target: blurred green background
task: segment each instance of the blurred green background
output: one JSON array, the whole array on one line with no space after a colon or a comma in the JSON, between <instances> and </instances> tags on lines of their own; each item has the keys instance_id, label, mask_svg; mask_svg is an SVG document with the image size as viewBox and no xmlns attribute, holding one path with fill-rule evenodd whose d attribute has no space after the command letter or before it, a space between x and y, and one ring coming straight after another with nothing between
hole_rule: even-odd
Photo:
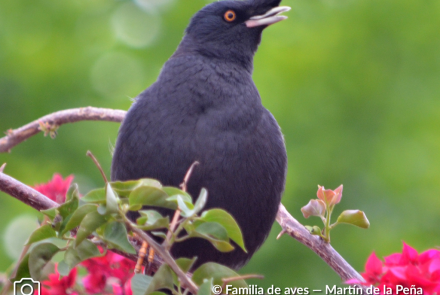
<instances>
[{"instance_id":1,"label":"blurred green background","mask_svg":"<svg viewBox=\"0 0 440 295\"><path fill-rule=\"evenodd\" d=\"M332 234L332 244L357 270L362 271L367 257L374 249L380 257L401 250L403 240L421 251L440 244L440 152L440 2L431 0L284 0L282 4L292 6L288 20L267 29L255 60L254 80L260 91L264 104L276 117L285 135L289 160L288 178L283 202L291 213L303 224L320 224L319 218L304 220L299 209L316 196L317 184L332 188L344 183L344 195L336 213L346 209L360 209L365 211L371 223L369 231L347 226L338 227ZM87 106L128 109L132 98L155 81L162 65L175 50L192 15L210 1L202 0L145 0L127 1L97 0L91 1L16 0L0 2L0 130L16 128L47 114L58 110ZM118 124L105 122L83 122L62 127L56 139L45 138L40 134L13 149L10 154L0 154L0 163L8 162L5 172L30 185L47 182L56 171L65 176L74 174L82 192L103 185L100 174L85 153L89 149L97 156L106 171L110 171L110 149L117 135ZM264 245L242 272L265 274L265 280L251 282L262 286L323 288L327 285L340 284L340 279L324 262L303 245L286 236L274 240L281 228L275 223L272 233ZM16 257L29 230L35 226L38 213L5 194L0 194L0 272L4 272Z\"/></svg>"}]
</instances>

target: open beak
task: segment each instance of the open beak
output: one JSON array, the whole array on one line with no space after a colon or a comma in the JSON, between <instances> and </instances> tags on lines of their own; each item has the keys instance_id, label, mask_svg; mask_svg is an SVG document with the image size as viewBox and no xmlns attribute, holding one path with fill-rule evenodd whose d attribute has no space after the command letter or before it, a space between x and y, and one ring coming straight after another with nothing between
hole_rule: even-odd
<instances>
[{"instance_id":1,"label":"open beak","mask_svg":"<svg viewBox=\"0 0 440 295\"><path fill-rule=\"evenodd\" d=\"M251 28L259 26L268 26L281 21L287 19L287 16L281 15L278 14L291 10L291 8L287 6L279 6L274 8L273 8L264 14L262 15L254 16L249 19L245 23L248 28Z\"/></svg>"}]
</instances>

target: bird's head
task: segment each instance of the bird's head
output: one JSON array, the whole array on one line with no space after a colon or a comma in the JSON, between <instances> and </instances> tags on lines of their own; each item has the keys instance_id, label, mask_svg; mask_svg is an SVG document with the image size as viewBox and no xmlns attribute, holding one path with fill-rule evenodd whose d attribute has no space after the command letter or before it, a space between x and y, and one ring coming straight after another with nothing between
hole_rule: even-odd
<instances>
[{"instance_id":1,"label":"bird's head","mask_svg":"<svg viewBox=\"0 0 440 295\"><path fill-rule=\"evenodd\" d=\"M209 4L194 15L186 31L186 35L182 43L202 54L211 57L223 59L232 59L236 62L243 63L252 63L252 58L257 49L261 39L262 31L268 26L278 22L288 17L278 14L290 10L290 7L284 6L279 6L281 0L225 0Z\"/></svg>"}]
</instances>

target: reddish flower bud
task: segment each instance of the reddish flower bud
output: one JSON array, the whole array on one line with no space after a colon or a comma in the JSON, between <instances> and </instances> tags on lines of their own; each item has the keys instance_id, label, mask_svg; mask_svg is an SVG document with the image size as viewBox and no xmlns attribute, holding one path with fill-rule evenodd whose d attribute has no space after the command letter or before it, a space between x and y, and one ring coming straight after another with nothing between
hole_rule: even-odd
<instances>
[{"instance_id":1,"label":"reddish flower bud","mask_svg":"<svg viewBox=\"0 0 440 295\"><path fill-rule=\"evenodd\" d=\"M307 205L301 208L302 213L305 218L309 218L311 216L324 216L326 208L325 203L321 200L311 199Z\"/></svg>"},{"instance_id":2,"label":"reddish flower bud","mask_svg":"<svg viewBox=\"0 0 440 295\"><path fill-rule=\"evenodd\" d=\"M334 205L339 203L342 197L343 185L340 185L337 189L333 190L327 189L327 190L322 186L318 185L317 197L329 205Z\"/></svg>"}]
</instances>

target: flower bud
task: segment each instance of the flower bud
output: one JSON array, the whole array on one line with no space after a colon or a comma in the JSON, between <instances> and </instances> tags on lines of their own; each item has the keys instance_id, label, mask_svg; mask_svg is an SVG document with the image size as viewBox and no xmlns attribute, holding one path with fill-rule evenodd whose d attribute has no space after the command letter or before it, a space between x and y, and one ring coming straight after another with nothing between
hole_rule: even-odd
<instances>
[{"instance_id":1,"label":"flower bud","mask_svg":"<svg viewBox=\"0 0 440 295\"><path fill-rule=\"evenodd\" d=\"M311 216L324 216L326 208L325 203L321 200L313 199L309 201L309 203L307 205L301 208L302 213L305 218L309 218Z\"/></svg>"},{"instance_id":2,"label":"flower bud","mask_svg":"<svg viewBox=\"0 0 440 295\"><path fill-rule=\"evenodd\" d=\"M327 189L327 190L322 186L318 185L317 197L323 201L329 206L334 205L339 203L342 197L343 185L340 185L337 189L333 190Z\"/></svg>"}]
</instances>

